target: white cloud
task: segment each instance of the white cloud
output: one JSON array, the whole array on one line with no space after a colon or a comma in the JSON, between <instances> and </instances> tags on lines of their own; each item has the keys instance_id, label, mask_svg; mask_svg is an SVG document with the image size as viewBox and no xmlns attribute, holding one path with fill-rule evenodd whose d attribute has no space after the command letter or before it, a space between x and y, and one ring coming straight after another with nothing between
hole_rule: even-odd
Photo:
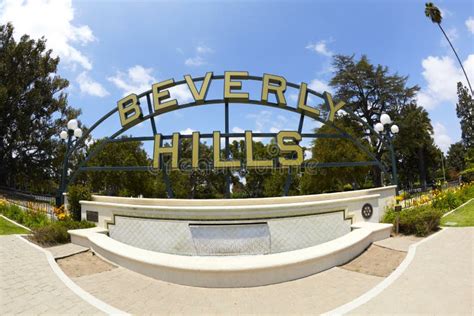
<instances>
[{"instance_id":1,"label":"white cloud","mask_svg":"<svg viewBox=\"0 0 474 316\"><path fill-rule=\"evenodd\" d=\"M332 88L325 82L317 79L313 79L309 84L308 87L311 89L316 91L317 92L322 93L326 91L327 92L332 93Z\"/></svg>"},{"instance_id":2,"label":"white cloud","mask_svg":"<svg viewBox=\"0 0 474 316\"><path fill-rule=\"evenodd\" d=\"M308 44L305 48L316 52L320 54L325 56L330 57L333 55L333 52L328 49L326 40L322 40L318 42L313 44L313 43Z\"/></svg>"},{"instance_id":3,"label":"white cloud","mask_svg":"<svg viewBox=\"0 0 474 316\"><path fill-rule=\"evenodd\" d=\"M185 65L188 66L199 66L203 65L207 63L201 56L197 56L192 58L187 58L185 61Z\"/></svg>"},{"instance_id":4,"label":"white cloud","mask_svg":"<svg viewBox=\"0 0 474 316\"><path fill-rule=\"evenodd\" d=\"M195 130L192 129L188 127L189 128L187 128L184 130L180 131L180 134L185 135L191 135Z\"/></svg>"},{"instance_id":5,"label":"white cloud","mask_svg":"<svg viewBox=\"0 0 474 316\"><path fill-rule=\"evenodd\" d=\"M175 86L169 89L170 93L170 97L173 98L177 99L180 104L188 103L194 100L190 91L188 87L185 83L184 85L181 85Z\"/></svg>"},{"instance_id":6,"label":"white cloud","mask_svg":"<svg viewBox=\"0 0 474 316\"><path fill-rule=\"evenodd\" d=\"M41 38L43 35L47 40L47 48L53 50L53 54L61 57L62 61L69 63L73 68L79 65L87 70L92 69L92 63L83 53L74 46L74 44L84 45L95 40L92 30L86 25L79 26L73 25L74 13L71 0L61 0L57 1L51 0L7 0L0 4L0 23L4 24L10 21L15 28L15 38L18 39L24 34L28 34L35 39Z\"/></svg>"},{"instance_id":7,"label":"white cloud","mask_svg":"<svg viewBox=\"0 0 474 316\"><path fill-rule=\"evenodd\" d=\"M197 46L196 49L197 53L200 54L213 53L214 51L214 50L204 45L199 45L201 46Z\"/></svg>"},{"instance_id":8,"label":"white cloud","mask_svg":"<svg viewBox=\"0 0 474 316\"><path fill-rule=\"evenodd\" d=\"M451 28L447 30L446 33L451 42L455 42L459 37L459 34L456 28ZM441 36L440 41L441 46L446 47L450 46L449 45L449 44L444 36Z\"/></svg>"},{"instance_id":9,"label":"white cloud","mask_svg":"<svg viewBox=\"0 0 474 316\"><path fill-rule=\"evenodd\" d=\"M435 56L430 56L422 60L422 65L424 70L422 74L426 81L426 86L418 93L417 100L418 104L428 109L432 109L442 102L449 102L454 105L457 100L457 82L461 81L465 86L467 83L462 71L453 58L446 56L439 57ZM463 65L469 77L472 78L474 74L474 54L470 54L463 64Z\"/></svg>"},{"instance_id":10,"label":"white cloud","mask_svg":"<svg viewBox=\"0 0 474 316\"><path fill-rule=\"evenodd\" d=\"M439 122L436 122L433 127L434 131L434 138L435 142L442 151L446 153L452 143L452 141L451 137L447 135L447 130L445 126Z\"/></svg>"},{"instance_id":11,"label":"white cloud","mask_svg":"<svg viewBox=\"0 0 474 316\"><path fill-rule=\"evenodd\" d=\"M232 130L233 133L243 133L245 132L244 129L241 128L236 126L237 127L233 127Z\"/></svg>"},{"instance_id":12,"label":"white cloud","mask_svg":"<svg viewBox=\"0 0 474 316\"><path fill-rule=\"evenodd\" d=\"M146 68L140 65L136 65L125 71L127 72L117 71L115 75L108 77L108 80L114 84L118 88L122 90L124 96L133 93L138 94L150 90L152 86L152 84L161 81L152 75L154 69L150 68ZM171 98L176 98L180 104L191 102L193 100L192 96L186 84L183 85L175 86L169 89Z\"/></svg>"},{"instance_id":13,"label":"white cloud","mask_svg":"<svg viewBox=\"0 0 474 316\"><path fill-rule=\"evenodd\" d=\"M117 71L115 75L107 78L117 87L123 91L123 95L127 95L131 93L140 93L145 91L150 90L153 83L157 82L157 79L152 76L153 68L146 68L140 65L135 65L127 70L127 72Z\"/></svg>"},{"instance_id":14,"label":"white cloud","mask_svg":"<svg viewBox=\"0 0 474 316\"><path fill-rule=\"evenodd\" d=\"M256 133L269 131L273 133L278 132L282 130L293 130L297 129L298 125L298 120L289 120L285 116L281 115L277 115L267 110L262 110L255 114L248 114L246 117L247 119L254 120L255 124L255 128L254 130Z\"/></svg>"},{"instance_id":15,"label":"white cloud","mask_svg":"<svg viewBox=\"0 0 474 316\"><path fill-rule=\"evenodd\" d=\"M196 52L196 56L188 58L184 62L186 66L189 66L196 67L208 64L209 63L205 60L204 55L214 53L213 49L208 47L205 45L199 45L195 48Z\"/></svg>"},{"instance_id":16,"label":"white cloud","mask_svg":"<svg viewBox=\"0 0 474 316\"><path fill-rule=\"evenodd\" d=\"M109 92L99 83L95 81L91 78L88 76L87 72L84 71L78 75L76 79L79 84L80 91L87 94L94 96L103 97L109 95Z\"/></svg>"},{"instance_id":17,"label":"white cloud","mask_svg":"<svg viewBox=\"0 0 474 316\"><path fill-rule=\"evenodd\" d=\"M467 28L470 33L474 34L474 19L473 17L469 17L465 22L465 24Z\"/></svg>"}]
</instances>

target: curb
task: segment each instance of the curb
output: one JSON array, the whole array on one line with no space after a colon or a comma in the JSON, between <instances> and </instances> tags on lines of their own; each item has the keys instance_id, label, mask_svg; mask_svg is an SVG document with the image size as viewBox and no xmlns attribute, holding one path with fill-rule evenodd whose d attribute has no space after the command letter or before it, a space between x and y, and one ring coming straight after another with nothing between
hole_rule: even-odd
<instances>
[{"instance_id":1,"label":"curb","mask_svg":"<svg viewBox=\"0 0 474 316\"><path fill-rule=\"evenodd\" d=\"M0 214L0 218L1 217L6 220L13 224L14 224L30 232L31 232L31 229L12 220L3 215Z\"/></svg>"},{"instance_id":2,"label":"curb","mask_svg":"<svg viewBox=\"0 0 474 316\"><path fill-rule=\"evenodd\" d=\"M61 269L57 264L52 254L39 246L32 243L19 235L15 235L16 237L45 254L48 262L53 271L60 280L72 291L82 299L99 310L109 315L131 315L114 307L100 300L84 290L71 280Z\"/></svg>"},{"instance_id":3,"label":"curb","mask_svg":"<svg viewBox=\"0 0 474 316\"><path fill-rule=\"evenodd\" d=\"M415 256L417 247L425 242L434 238L441 234L450 228L443 228L439 231L426 238L410 246L407 255L400 265L386 278L370 290L357 298L345 304L327 312L322 314L326 316L343 315L348 313L368 302L380 294L384 290L397 280L405 271L409 266L413 260Z\"/></svg>"}]
</instances>

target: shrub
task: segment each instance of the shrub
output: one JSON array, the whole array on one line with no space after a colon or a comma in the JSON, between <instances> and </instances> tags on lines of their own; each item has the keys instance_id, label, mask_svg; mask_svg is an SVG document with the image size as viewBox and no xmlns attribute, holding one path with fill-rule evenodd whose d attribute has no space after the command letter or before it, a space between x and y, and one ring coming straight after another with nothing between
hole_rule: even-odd
<instances>
[{"instance_id":1,"label":"shrub","mask_svg":"<svg viewBox=\"0 0 474 316\"><path fill-rule=\"evenodd\" d=\"M86 221L76 221L69 220L65 221L61 221L55 222L45 226L33 229L33 234L32 238L38 243L45 246L52 246L57 244L61 244L70 242L70 236L67 231L71 229L78 229L94 227L95 225L94 223Z\"/></svg>"},{"instance_id":2,"label":"shrub","mask_svg":"<svg viewBox=\"0 0 474 316\"><path fill-rule=\"evenodd\" d=\"M408 208L401 211L399 215L399 231L404 234L415 234L418 236L425 236L436 230L439 225L441 217L443 213L439 210L433 208L429 206L419 206L421 207ZM391 223L395 225L396 217L396 213L392 208L385 213L382 221L386 223Z\"/></svg>"},{"instance_id":3,"label":"shrub","mask_svg":"<svg viewBox=\"0 0 474 316\"><path fill-rule=\"evenodd\" d=\"M463 203L466 202L471 199L474 198L474 182L473 182L469 184L462 184L459 192L459 196L461 200Z\"/></svg>"},{"instance_id":4,"label":"shrub","mask_svg":"<svg viewBox=\"0 0 474 316\"><path fill-rule=\"evenodd\" d=\"M89 187L84 185L73 185L69 187L68 196L69 210L72 216L72 219L79 221L81 220L81 206L79 202L82 200L91 200L91 191Z\"/></svg>"},{"instance_id":5,"label":"shrub","mask_svg":"<svg viewBox=\"0 0 474 316\"><path fill-rule=\"evenodd\" d=\"M42 211L36 210L24 210L20 207L14 204L10 204L2 203L0 206L0 213L9 218L17 222L30 228L35 228L40 227L46 225L51 222L49 218L48 218L47 214Z\"/></svg>"},{"instance_id":6,"label":"shrub","mask_svg":"<svg viewBox=\"0 0 474 316\"><path fill-rule=\"evenodd\" d=\"M446 190L433 199L432 203L432 207L443 212L447 212L457 207L462 204L462 201L457 193L451 190Z\"/></svg>"},{"instance_id":7,"label":"shrub","mask_svg":"<svg viewBox=\"0 0 474 316\"><path fill-rule=\"evenodd\" d=\"M470 182L474 181L474 168L470 168L461 172L460 175L463 182Z\"/></svg>"}]
</instances>

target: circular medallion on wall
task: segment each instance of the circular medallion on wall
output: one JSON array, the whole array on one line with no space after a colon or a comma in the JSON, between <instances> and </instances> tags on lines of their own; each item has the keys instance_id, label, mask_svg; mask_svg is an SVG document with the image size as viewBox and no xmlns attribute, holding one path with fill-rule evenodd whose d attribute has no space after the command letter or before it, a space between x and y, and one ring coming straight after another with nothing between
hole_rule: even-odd
<instances>
[{"instance_id":1,"label":"circular medallion on wall","mask_svg":"<svg viewBox=\"0 0 474 316\"><path fill-rule=\"evenodd\" d=\"M373 208L371 204L367 203L365 204L364 204L361 211L363 218L368 219L373 215Z\"/></svg>"}]
</instances>

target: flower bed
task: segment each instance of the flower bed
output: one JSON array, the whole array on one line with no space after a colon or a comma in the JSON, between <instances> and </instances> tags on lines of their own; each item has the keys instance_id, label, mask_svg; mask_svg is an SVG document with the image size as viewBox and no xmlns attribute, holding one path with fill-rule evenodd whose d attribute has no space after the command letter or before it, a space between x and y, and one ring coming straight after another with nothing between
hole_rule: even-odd
<instances>
[{"instance_id":1,"label":"flower bed","mask_svg":"<svg viewBox=\"0 0 474 316\"><path fill-rule=\"evenodd\" d=\"M406 234L415 234L419 236L425 236L438 229L441 217L446 213L473 198L474 198L474 181L468 184L464 184L458 187L444 190L436 190L432 192L429 199L421 199L419 204L413 207L404 209L399 213L399 232ZM395 224L396 220L396 213L392 207L387 210L381 222Z\"/></svg>"},{"instance_id":2,"label":"flower bed","mask_svg":"<svg viewBox=\"0 0 474 316\"><path fill-rule=\"evenodd\" d=\"M66 232L70 229L74 229L94 227L95 223L84 221L73 221L63 207L53 209L59 221L51 221L51 220L44 209L23 209L19 206L10 203L5 200L0 199L0 214L5 216L16 222L32 229L32 234L31 238L36 242L45 246L51 246L57 244L66 243L70 242L70 235Z\"/></svg>"}]
</instances>

